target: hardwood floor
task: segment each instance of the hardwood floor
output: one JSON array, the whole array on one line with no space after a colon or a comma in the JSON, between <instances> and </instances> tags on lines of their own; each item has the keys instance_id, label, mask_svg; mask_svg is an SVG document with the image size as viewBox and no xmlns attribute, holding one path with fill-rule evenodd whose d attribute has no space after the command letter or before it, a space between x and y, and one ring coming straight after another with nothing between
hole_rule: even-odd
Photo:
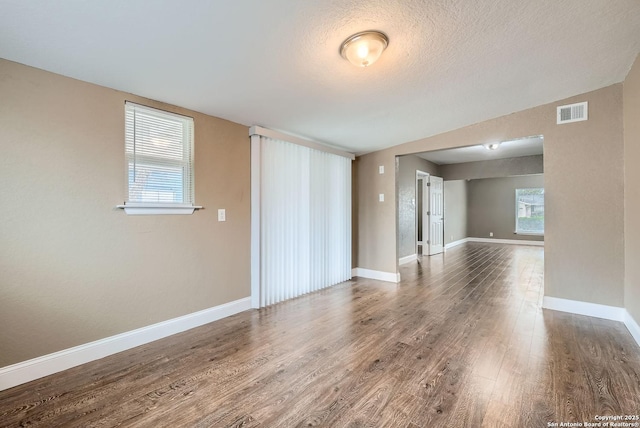
<instances>
[{"instance_id":1,"label":"hardwood floor","mask_svg":"<svg viewBox=\"0 0 640 428\"><path fill-rule=\"evenodd\" d=\"M401 285L359 279L262 310L247 312L33 382L0 392L0 426L129 427L240 427L355 426L380 427L548 427L549 422L596 422L595 415L632 415L640 413L640 350L622 323L540 309L543 279L543 250L538 247L509 246L470 243L401 268Z\"/></svg>"}]
</instances>

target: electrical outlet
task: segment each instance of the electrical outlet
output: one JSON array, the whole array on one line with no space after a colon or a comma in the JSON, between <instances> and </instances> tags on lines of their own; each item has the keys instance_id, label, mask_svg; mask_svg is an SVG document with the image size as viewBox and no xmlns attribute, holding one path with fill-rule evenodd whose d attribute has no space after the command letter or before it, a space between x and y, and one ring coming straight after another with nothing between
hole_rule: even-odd
<instances>
[{"instance_id":1,"label":"electrical outlet","mask_svg":"<svg viewBox=\"0 0 640 428\"><path fill-rule=\"evenodd\" d=\"M226 221L226 210L224 209L218 209L218 221L221 222Z\"/></svg>"},{"instance_id":2,"label":"electrical outlet","mask_svg":"<svg viewBox=\"0 0 640 428\"><path fill-rule=\"evenodd\" d=\"M380 165L379 168L379 174L384 174L384 165Z\"/></svg>"},{"instance_id":3,"label":"electrical outlet","mask_svg":"<svg viewBox=\"0 0 640 428\"><path fill-rule=\"evenodd\" d=\"M490 232L489 235L491 237L493 237L493 232Z\"/></svg>"},{"instance_id":4,"label":"electrical outlet","mask_svg":"<svg viewBox=\"0 0 640 428\"><path fill-rule=\"evenodd\" d=\"M384 194L382 193L380 194L379 195L379 202L384 202Z\"/></svg>"}]
</instances>

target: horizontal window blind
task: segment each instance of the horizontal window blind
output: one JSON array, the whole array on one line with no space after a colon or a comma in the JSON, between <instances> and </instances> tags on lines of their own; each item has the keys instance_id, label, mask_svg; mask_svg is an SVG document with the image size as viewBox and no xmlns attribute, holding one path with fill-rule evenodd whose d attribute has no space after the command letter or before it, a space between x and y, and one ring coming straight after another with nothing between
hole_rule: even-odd
<instances>
[{"instance_id":1,"label":"horizontal window blind","mask_svg":"<svg viewBox=\"0 0 640 428\"><path fill-rule=\"evenodd\" d=\"M193 122L192 118L142 106L127 102L125 106L125 147L126 161L127 203L144 203L181 204L192 205L194 200L193 153Z\"/></svg>"}]
</instances>

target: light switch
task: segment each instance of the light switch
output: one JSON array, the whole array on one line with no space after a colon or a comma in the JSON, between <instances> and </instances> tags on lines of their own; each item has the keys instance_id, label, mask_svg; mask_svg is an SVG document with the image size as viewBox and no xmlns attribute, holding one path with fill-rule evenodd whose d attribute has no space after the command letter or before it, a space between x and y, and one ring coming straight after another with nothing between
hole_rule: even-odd
<instances>
[{"instance_id":1,"label":"light switch","mask_svg":"<svg viewBox=\"0 0 640 428\"><path fill-rule=\"evenodd\" d=\"M219 222L226 221L226 210L224 209L218 209L218 220Z\"/></svg>"},{"instance_id":2,"label":"light switch","mask_svg":"<svg viewBox=\"0 0 640 428\"><path fill-rule=\"evenodd\" d=\"M379 194L379 202L384 202L384 194L380 193L382 194Z\"/></svg>"},{"instance_id":3,"label":"light switch","mask_svg":"<svg viewBox=\"0 0 640 428\"><path fill-rule=\"evenodd\" d=\"M379 174L384 174L384 165L380 165L379 168Z\"/></svg>"}]
</instances>

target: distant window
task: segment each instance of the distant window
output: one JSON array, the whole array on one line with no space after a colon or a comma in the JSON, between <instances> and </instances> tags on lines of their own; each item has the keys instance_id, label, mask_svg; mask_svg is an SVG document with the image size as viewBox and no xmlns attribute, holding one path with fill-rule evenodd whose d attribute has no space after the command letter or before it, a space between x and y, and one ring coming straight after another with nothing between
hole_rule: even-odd
<instances>
[{"instance_id":1,"label":"distant window","mask_svg":"<svg viewBox=\"0 0 640 428\"><path fill-rule=\"evenodd\" d=\"M127 102L125 106L125 143L127 182L127 203L158 205L194 205L193 163L193 118L179 115Z\"/></svg>"},{"instance_id":2,"label":"distant window","mask_svg":"<svg viewBox=\"0 0 640 428\"><path fill-rule=\"evenodd\" d=\"M516 234L544 235L544 188L527 188L525 189L516 189Z\"/></svg>"}]
</instances>

